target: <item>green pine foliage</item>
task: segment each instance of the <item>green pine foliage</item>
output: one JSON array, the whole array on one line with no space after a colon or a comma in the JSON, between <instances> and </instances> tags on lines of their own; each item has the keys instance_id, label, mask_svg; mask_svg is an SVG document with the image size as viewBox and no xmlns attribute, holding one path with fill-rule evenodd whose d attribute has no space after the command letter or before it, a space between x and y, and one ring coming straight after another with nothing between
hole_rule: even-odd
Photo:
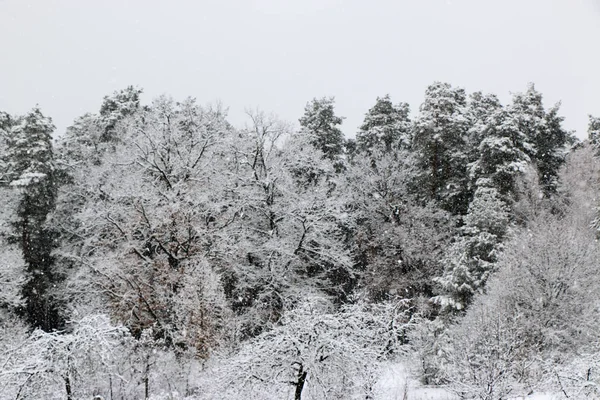
<instances>
[{"instance_id":1,"label":"green pine foliage","mask_svg":"<svg viewBox=\"0 0 600 400\"><path fill-rule=\"evenodd\" d=\"M304 111L304 115L299 119L300 124L307 132L311 137L310 141L315 148L322 152L325 157L333 161L338 160L339 156L343 153L344 145L344 136L339 127L343 122L343 118L336 115L334 110L335 100L333 97L324 97L320 99L314 99L307 104Z\"/></svg>"},{"instance_id":2,"label":"green pine foliage","mask_svg":"<svg viewBox=\"0 0 600 400\"><path fill-rule=\"evenodd\" d=\"M506 108L516 129L513 142L528 156L537 168L539 179L545 195L549 197L556 193L558 173L560 168L564 164L566 146L574 141L572 134L562 128L563 117L558 114L560 103L547 110L543 108L542 94L536 90L534 85L530 83L526 92L514 94L512 103Z\"/></svg>"},{"instance_id":3,"label":"green pine foliage","mask_svg":"<svg viewBox=\"0 0 600 400\"><path fill-rule=\"evenodd\" d=\"M445 270L444 275L436 280L442 287L443 294L434 298L434 302L447 310L464 310L475 295L482 292L488 279L491 275L509 225L509 215L507 206L501 199L497 189L488 187L480 187L476 191L468 212L464 219L464 225L462 229L462 236L450 248L444 260Z\"/></svg>"},{"instance_id":4,"label":"green pine foliage","mask_svg":"<svg viewBox=\"0 0 600 400\"><path fill-rule=\"evenodd\" d=\"M50 118L44 116L38 108L34 108L31 112L15 120L7 136L7 146L4 158L5 167L4 180L20 194L10 241L19 245L25 264L27 275L21 291L26 303L20 311L32 326L49 331L60 328L64 323L60 313L59 306L52 293L52 289L58 281L53 270L54 259L52 253L55 246L55 231L46 225L47 216L54 209L56 196L55 168L52 141L52 133L55 128Z\"/></svg>"},{"instance_id":5,"label":"green pine foliage","mask_svg":"<svg viewBox=\"0 0 600 400\"><path fill-rule=\"evenodd\" d=\"M356 142L357 150L363 152L370 152L377 148L387 152L394 152L399 150L408 148L411 141L411 123L409 115L410 109L408 103L393 104L388 94L381 98L377 98L376 103L367 113L363 122L356 136Z\"/></svg>"},{"instance_id":6,"label":"green pine foliage","mask_svg":"<svg viewBox=\"0 0 600 400\"><path fill-rule=\"evenodd\" d=\"M419 114L415 121L412 147L415 151L417 168L420 170L417 176L417 187L423 199L427 201L435 201L444 209L454 214L464 214L467 210L470 197L468 187L468 175L467 171L468 157L466 140L469 124L466 114L467 99L464 89L454 88L449 84L437 82L427 88L424 101L420 107Z\"/></svg>"},{"instance_id":7,"label":"green pine foliage","mask_svg":"<svg viewBox=\"0 0 600 400\"><path fill-rule=\"evenodd\" d=\"M589 115L588 129L587 133L589 142L597 149L600 145L600 118Z\"/></svg>"}]
</instances>

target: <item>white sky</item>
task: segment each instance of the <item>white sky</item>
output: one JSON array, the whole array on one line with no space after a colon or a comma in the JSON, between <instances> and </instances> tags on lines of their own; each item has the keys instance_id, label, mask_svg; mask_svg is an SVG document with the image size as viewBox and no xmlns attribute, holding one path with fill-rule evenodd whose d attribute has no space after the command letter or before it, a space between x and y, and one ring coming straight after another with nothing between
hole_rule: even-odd
<instances>
[{"instance_id":1,"label":"white sky","mask_svg":"<svg viewBox=\"0 0 600 400\"><path fill-rule=\"evenodd\" d=\"M259 107L294 123L301 116L305 103L314 97L336 96L338 114L347 117L342 129L351 137L376 98L389 92L394 102L407 101L416 112L426 86L438 79L471 91L495 92L506 103L512 92L523 91L531 80L544 95L546 107L561 100L566 127L585 137L588 114L600 115L600 0L231 0L171 1L135 0L0 0L0 109L20 115L38 103L62 131L83 112L98 112L103 96L133 83L145 89L144 103L165 92L178 100L193 95L201 104L218 100L230 108L230 121L239 126L245 121L244 109Z\"/></svg>"}]
</instances>

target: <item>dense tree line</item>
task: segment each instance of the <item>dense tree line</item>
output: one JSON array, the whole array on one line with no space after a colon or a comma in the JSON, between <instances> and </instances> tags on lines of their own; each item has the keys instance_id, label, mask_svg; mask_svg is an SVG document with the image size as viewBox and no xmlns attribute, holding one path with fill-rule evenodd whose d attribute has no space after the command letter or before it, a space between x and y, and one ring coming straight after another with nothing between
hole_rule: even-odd
<instances>
[{"instance_id":1,"label":"dense tree line","mask_svg":"<svg viewBox=\"0 0 600 400\"><path fill-rule=\"evenodd\" d=\"M496 96L436 82L426 89L424 101L414 115L406 103L394 104L389 95L377 98L353 140L343 137L333 97L314 99L306 104L299 129L259 110L248 113L248 125L239 129L227 122L227 110L218 105L199 106L193 98L177 101L164 95L143 106L140 101L141 89L132 86L105 97L97 114L84 114L53 142L54 125L37 107L23 117L0 113L0 189L6 202L1 212L0 329L15 338L3 341L0 376L12 382L0 395L10 399L36 396L60 382L68 399L99 394L113 398L147 397L162 390L155 382L166 382L183 396L226 395L236 399L245 390L300 399L303 393L316 397L372 396L380 362L407 352L419 355L424 381L453 384L464 398L496 399L518 383L528 389L546 372L522 369L538 350L561 344L567 352L582 348L591 327L581 332L566 332L579 322L568 319L573 312L586 323L593 319L595 308L577 308L582 295L598 288L591 269L596 260L591 209L598 180L580 159L596 166L598 119L590 117L589 143L581 144L563 128L558 105L547 109L533 84L503 106ZM202 365L208 371L190 383L192 365ZM158 376L158 365L168 365L168 375ZM62 360L60 369L48 365L48 359ZM568 181L585 179L584 187Z\"/></svg>"}]
</instances>

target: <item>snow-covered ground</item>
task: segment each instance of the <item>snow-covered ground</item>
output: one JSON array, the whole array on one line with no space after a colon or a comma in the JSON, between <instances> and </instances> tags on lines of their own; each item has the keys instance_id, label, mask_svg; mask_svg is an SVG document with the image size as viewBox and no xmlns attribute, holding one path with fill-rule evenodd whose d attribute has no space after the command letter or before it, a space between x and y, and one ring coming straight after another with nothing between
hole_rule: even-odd
<instances>
[{"instance_id":1,"label":"snow-covered ground","mask_svg":"<svg viewBox=\"0 0 600 400\"><path fill-rule=\"evenodd\" d=\"M389 365L384 371L376 387L376 395L378 400L458 400L456 396L444 388L430 387L425 387L412 377L404 364L399 363Z\"/></svg>"},{"instance_id":2,"label":"snow-covered ground","mask_svg":"<svg viewBox=\"0 0 600 400\"><path fill-rule=\"evenodd\" d=\"M407 369L406 365L401 363L391 364L385 368L379 381L376 386L376 400L458 400L458 397L448 390L440 387L426 387L419 383L410 373ZM557 400L562 398L559 396L548 394L534 394L524 397L515 397L510 400Z\"/></svg>"}]
</instances>

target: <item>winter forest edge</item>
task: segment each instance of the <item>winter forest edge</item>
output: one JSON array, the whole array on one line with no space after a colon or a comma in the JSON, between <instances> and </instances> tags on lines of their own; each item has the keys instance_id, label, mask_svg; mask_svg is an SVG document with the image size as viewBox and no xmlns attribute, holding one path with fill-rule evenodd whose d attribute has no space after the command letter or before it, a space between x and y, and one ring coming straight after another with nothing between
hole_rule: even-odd
<instances>
[{"instance_id":1,"label":"winter forest edge","mask_svg":"<svg viewBox=\"0 0 600 400\"><path fill-rule=\"evenodd\" d=\"M549 398L600 399L600 303L594 299L600 290L599 208L600 172L600 118L589 117L588 140L581 141L563 128L559 104L548 107L532 83L504 106L494 94L475 93L437 81L426 88L424 100L413 115L407 103L394 104L388 95L376 99L354 139L345 139L333 98L312 99L299 114L300 130L268 113L250 110L245 128L232 127L222 104L200 105L192 98L177 100L162 95L146 105L140 103L141 88L131 86L104 97L99 112L82 115L57 137L51 118L36 107L25 115L0 115L0 399L266 399L514 399L543 394ZM393 365L402 365L402 374L388 373ZM394 381L395 392L386 391L386 379Z\"/></svg>"}]
</instances>

